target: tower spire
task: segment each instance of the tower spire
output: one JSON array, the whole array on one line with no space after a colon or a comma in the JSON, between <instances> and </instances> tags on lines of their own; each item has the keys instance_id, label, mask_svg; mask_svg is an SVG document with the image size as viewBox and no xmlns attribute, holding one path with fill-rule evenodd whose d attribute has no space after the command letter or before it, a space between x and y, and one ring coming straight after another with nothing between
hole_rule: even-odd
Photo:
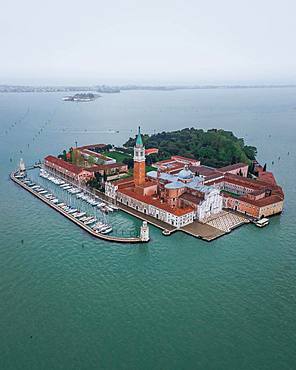
<instances>
[{"instance_id":1,"label":"tower spire","mask_svg":"<svg viewBox=\"0 0 296 370\"><path fill-rule=\"evenodd\" d=\"M138 132L136 140L136 146L139 147L139 146L143 146L143 142L142 139L140 126L138 126Z\"/></svg>"}]
</instances>

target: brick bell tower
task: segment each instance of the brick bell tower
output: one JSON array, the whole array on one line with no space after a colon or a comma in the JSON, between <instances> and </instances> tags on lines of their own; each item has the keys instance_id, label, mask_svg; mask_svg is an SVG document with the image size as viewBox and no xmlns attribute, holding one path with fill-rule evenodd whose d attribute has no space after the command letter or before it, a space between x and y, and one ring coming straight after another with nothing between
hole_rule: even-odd
<instances>
[{"instance_id":1,"label":"brick bell tower","mask_svg":"<svg viewBox=\"0 0 296 370\"><path fill-rule=\"evenodd\" d=\"M136 186L141 185L145 183L145 148L143 144L142 137L141 138L140 126L138 129L138 134L136 139L136 143L134 149L134 159L133 157L134 163L134 172L133 170L134 176L134 182Z\"/></svg>"}]
</instances>

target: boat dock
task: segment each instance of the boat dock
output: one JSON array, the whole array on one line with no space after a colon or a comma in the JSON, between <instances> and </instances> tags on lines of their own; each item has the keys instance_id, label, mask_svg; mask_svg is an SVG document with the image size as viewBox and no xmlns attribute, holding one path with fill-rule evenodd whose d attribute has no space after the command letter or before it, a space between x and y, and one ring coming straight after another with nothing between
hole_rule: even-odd
<instances>
[{"instance_id":1,"label":"boat dock","mask_svg":"<svg viewBox=\"0 0 296 370\"><path fill-rule=\"evenodd\" d=\"M142 243L148 241L143 240L139 237L120 237L107 235L97 232L90 227L86 225L81 221L73 216L73 215L68 213L59 207L44 196L36 191L16 177L16 171L10 174L10 179L29 192L33 195L38 198L49 206L54 209L67 218L83 229L94 237L108 241L120 243Z\"/></svg>"},{"instance_id":2,"label":"boat dock","mask_svg":"<svg viewBox=\"0 0 296 370\"><path fill-rule=\"evenodd\" d=\"M117 203L118 208L123 211L133 216L145 221L150 224L162 230L162 235L169 236L174 233L178 231L183 232L194 237L207 241L211 241L220 237L226 234L226 232L206 224L201 223L197 221L183 227L179 228L179 229L173 226L162 221L140 212L121 203Z\"/></svg>"},{"instance_id":3,"label":"boat dock","mask_svg":"<svg viewBox=\"0 0 296 370\"><path fill-rule=\"evenodd\" d=\"M204 224L197 221L194 221L194 222L181 228L180 231L182 231L185 233L209 242L214 240L226 234L226 232L216 228L207 224Z\"/></svg>"}]
</instances>

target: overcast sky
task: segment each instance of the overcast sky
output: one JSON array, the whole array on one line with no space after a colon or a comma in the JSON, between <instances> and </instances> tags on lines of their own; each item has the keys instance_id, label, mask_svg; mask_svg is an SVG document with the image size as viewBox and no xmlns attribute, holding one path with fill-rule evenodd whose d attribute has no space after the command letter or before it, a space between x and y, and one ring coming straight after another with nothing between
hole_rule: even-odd
<instances>
[{"instance_id":1,"label":"overcast sky","mask_svg":"<svg viewBox=\"0 0 296 370\"><path fill-rule=\"evenodd\" d=\"M47 1L37 0L1 1L0 20L0 83L73 83L77 84L114 83L243 83L296 83L296 0L291 0L151 0L147 1L135 0L116 1L112 0L53 0Z\"/></svg>"}]
</instances>

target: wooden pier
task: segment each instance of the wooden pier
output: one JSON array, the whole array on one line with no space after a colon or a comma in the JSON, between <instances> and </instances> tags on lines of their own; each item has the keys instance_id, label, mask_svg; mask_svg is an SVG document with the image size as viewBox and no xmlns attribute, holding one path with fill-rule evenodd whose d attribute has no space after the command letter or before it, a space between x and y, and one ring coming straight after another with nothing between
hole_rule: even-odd
<instances>
[{"instance_id":1,"label":"wooden pier","mask_svg":"<svg viewBox=\"0 0 296 370\"><path fill-rule=\"evenodd\" d=\"M83 229L94 237L108 241L119 243L143 243L148 242L143 240L139 237L120 237L107 235L100 233L95 232L95 231L74 217L70 214L66 212L55 204L51 202L41 194L35 191L26 184L21 181L15 177L16 173L14 172L10 174L10 179L29 192L33 195L38 198L51 207Z\"/></svg>"}]
</instances>

